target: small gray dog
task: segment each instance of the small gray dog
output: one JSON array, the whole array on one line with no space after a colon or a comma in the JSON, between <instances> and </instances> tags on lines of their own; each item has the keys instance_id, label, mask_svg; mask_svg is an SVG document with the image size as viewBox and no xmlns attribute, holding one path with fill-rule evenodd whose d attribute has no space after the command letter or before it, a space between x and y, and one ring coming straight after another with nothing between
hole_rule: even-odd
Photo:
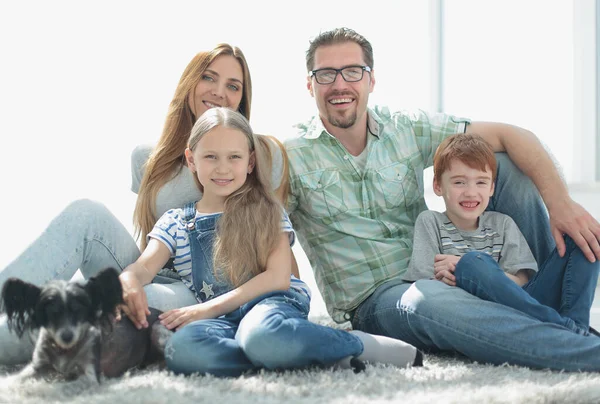
<instances>
[{"instance_id":1,"label":"small gray dog","mask_svg":"<svg viewBox=\"0 0 600 404\"><path fill-rule=\"evenodd\" d=\"M55 370L69 380L74 380L84 375L87 382L94 384L100 383L102 373L108 377L120 376L128 369L162 360L165 342L172 333L157 321L160 312L152 309L148 320L153 326L138 331L127 317L114 324L114 314L118 305L123 304L121 284L116 269L106 268L83 284L75 282L52 281L41 287L13 278L7 280L2 290L1 306L7 317L9 327L21 337L26 331L37 336L32 361L18 374L20 379L47 375Z\"/></svg>"}]
</instances>

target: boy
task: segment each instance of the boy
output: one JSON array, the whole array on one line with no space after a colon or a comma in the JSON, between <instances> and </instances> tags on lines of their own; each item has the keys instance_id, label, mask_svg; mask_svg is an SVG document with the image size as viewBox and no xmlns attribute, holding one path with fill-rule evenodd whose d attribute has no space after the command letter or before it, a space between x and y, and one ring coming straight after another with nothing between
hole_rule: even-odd
<instances>
[{"instance_id":1,"label":"boy","mask_svg":"<svg viewBox=\"0 0 600 404\"><path fill-rule=\"evenodd\" d=\"M415 226L413 253L409 268L403 279L410 281L434 278L451 286L457 286L480 298L509 306L542 321L554 323L580 334L589 335L589 318L598 276L598 264L589 262L571 239L566 236L567 252L562 259L555 249L548 260L538 270L538 266L522 234L512 219L504 214L485 210L493 193L496 174L496 161L491 146L477 134L456 134L445 139L438 148L434 157L434 175L433 188L436 195L443 197L447 212L424 211L418 216Z\"/></svg>"}]
</instances>

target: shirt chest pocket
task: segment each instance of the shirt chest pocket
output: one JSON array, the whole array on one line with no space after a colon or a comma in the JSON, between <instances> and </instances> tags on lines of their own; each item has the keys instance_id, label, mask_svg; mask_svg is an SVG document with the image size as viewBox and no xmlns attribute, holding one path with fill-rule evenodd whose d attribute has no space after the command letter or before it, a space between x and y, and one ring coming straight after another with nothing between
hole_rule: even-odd
<instances>
[{"instance_id":1,"label":"shirt chest pocket","mask_svg":"<svg viewBox=\"0 0 600 404\"><path fill-rule=\"evenodd\" d=\"M376 170L376 176L375 180L377 196L377 200L385 201L385 208L394 208L401 205L408 207L420 199L419 188L414 170L408 165L404 163L395 163Z\"/></svg>"},{"instance_id":2,"label":"shirt chest pocket","mask_svg":"<svg viewBox=\"0 0 600 404\"><path fill-rule=\"evenodd\" d=\"M314 217L332 217L347 211L348 208L344 202L344 196L339 171L320 170L299 176L299 180L306 200L307 212Z\"/></svg>"}]
</instances>

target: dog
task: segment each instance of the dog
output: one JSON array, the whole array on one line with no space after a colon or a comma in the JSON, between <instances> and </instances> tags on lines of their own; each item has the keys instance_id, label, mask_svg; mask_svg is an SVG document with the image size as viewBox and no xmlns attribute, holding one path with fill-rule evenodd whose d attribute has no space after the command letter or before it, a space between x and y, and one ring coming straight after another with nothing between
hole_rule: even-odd
<instances>
[{"instance_id":1,"label":"dog","mask_svg":"<svg viewBox=\"0 0 600 404\"><path fill-rule=\"evenodd\" d=\"M160 366L164 361L164 347L172 332L161 325L158 316L161 312L151 308L147 321L151 326L138 330L126 316L115 324L115 314L118 306L123 304L122 289L117 270L107 267L85 283L52 281L41 287L13 278L8 279L3 287L0 307L7 315L8 327L20 337L27 331L33 338L37 332L37 338L31 362L19 373L18 378L24 380L32 377L47 376L54 370L70 381L84 376L84 383L100 384L102 374L107 377L118 377L134 367L142 367L158 362Z\"/></svg>"},{"instance_id":2,"label":"dog","mask_svg":"<svg viewBox=\"0 0 600 404\"><path fill-rule=\"evenodd\" d=\"M9 328L21 338L25 332L38 333L32 360L19 374L19 378L26 379L30 377L48 375L53 369L70 381L84 375L89 382L100 383L102 342L103 334L110 332L117 306L123 303L121 285L116 269L108 268L101 271L85 283L58 281L51 281L40 287L13 277L7 280L2 288L2 310L6 312Z\"/></svg>"}]
</instances>

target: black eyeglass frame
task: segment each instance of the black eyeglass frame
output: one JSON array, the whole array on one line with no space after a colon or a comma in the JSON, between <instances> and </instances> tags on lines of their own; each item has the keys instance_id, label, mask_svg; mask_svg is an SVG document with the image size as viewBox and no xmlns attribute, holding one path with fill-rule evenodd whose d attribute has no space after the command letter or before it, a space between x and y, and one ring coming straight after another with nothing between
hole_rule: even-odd
<instances>
[{"instance_id":1,"label":"black eyeglass frame","mask_svg":"<svg viewBox=\"0 0 600 404\"><path fill-rule=\"evenodd\" d=\"M326 85L334 83L337 79L338 74L342 76L343 80L347 82L358 82L362 80L364 76L365 71L370 73L373 70L368 66L352 65L350 66L346 66L340 69L330 68L324 68L310 71L309 74L310 77L314 77L317 83L322 85ZM342 71L349 68L361 68L362 72L361 77L357 80L347 80ZM331 71L335 71L336 75L332 81L328 83L321 83L317 78L317 73L321 71L327 71L325 70Z\"/></svg>"}]
</instances>

